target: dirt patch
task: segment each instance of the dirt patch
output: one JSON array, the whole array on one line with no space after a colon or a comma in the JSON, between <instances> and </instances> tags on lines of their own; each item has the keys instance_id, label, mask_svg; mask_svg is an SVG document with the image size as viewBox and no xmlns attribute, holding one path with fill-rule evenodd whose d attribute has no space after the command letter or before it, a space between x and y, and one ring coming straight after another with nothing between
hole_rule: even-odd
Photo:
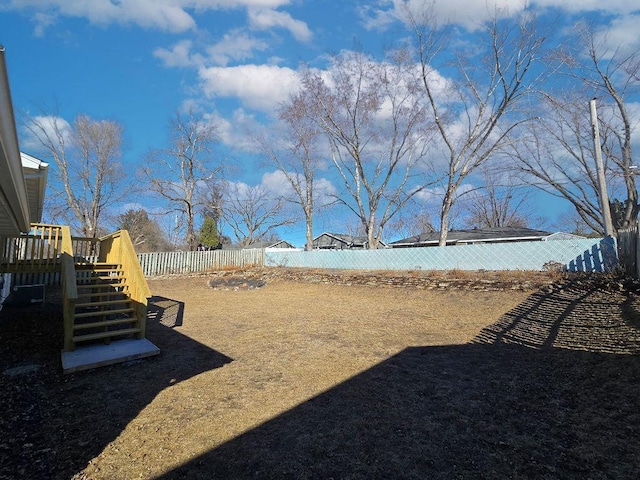
<instances>
[{"instance_id":1,"label":"dirt patch","mask_svg":"<svg viewBox=\"0 0 640 480\"><path fill-rule=\"evenodd\" d=\"M266 283L264 280L241 277L225 276L221 278L211 278L207 283L209 287L215 290L252 290L263 287Z\"/></svg>"},{"instance_id":2,"label":"dirt patch","mask_svg":"<svg viewBox=\"0 0 640 480\"><path fill-rule=\"evenodd\" d=\"M636 478L640 472L640 400L636 392L640 374L640 334L630 319L638 318L640 304L629 283L607 276L511 278L488 272L483 276L415 273L329 272L267 269L152 280L147 336L163 350L159 357L67 376L59 373L60 320L53 300L38 309L6 309L0 312L1 372L0 397L5 413L0 420L0 478L112 479L164 478ZM251 290L213 289L213 280L233 285L261 281L264 286Z\"/></svg>"}]
</instances>

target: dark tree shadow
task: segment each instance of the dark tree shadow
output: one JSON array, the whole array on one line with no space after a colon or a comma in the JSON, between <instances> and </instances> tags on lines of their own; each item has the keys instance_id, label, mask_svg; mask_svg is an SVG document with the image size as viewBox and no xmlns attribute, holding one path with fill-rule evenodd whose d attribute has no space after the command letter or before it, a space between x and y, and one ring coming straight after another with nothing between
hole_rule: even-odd
<instances>
[{"instance_id":1,"label":"dark tree shadow","mask_svg":"<svg viewBox=\"0 0 640 480\"><path fill-rule=\"evenodd\" d=\"M162 297L152 297L148 306L147 337L162 350L159 356L101 368L63 376L59 364L59 352L62 336L59 297L53 292L43 306L24 309L6 309L0 312L0 340L10 338L9 350L0 355L2 371L22 365L36 367L34 371L15 376L1 375L0 399L11 403L10 410L0 423L0 478L70 478L84 467L121 433L125 426L165 388L204 372L221 367L233 359L178 332L172 328L183 324L184 303Z\"/></svg>"},{"instance_id":2,"label":"dark tree shadow","mask_svg":"<svg viewBox=\"0 0 640 480\"><path fill-rule=\"evenodd\" d=\"M637 392L640 378L640 331L611 312L618 306L599 286L576 280L547 292L538 292L483 331L468 345L408 348L389 359L162 476L161 479L260 478L440 479L463 478L636 478L640 477L640 396Z\"/></svg>"},{"instance_id":3,"label":"dark tree shadow","mask_svg":"<svg viewBox=\"0 0 640 480\"><path fill-rule=\"evenodd\" d=\"M571 261L566 266L568 271L573 272L610 272L614 270L618 264L618 255L616 251L616 240L611 237L605 237L598 244L593 246Z\"/></svg>"}]
</instances>

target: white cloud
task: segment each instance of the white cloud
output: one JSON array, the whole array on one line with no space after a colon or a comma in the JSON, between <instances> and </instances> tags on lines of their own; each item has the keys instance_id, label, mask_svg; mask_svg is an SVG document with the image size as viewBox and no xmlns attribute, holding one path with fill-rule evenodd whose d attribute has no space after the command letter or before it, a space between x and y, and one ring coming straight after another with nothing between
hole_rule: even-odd
<instances>
[{"instance_id":1,"label":"white cloud","mask_svg":"<svg viewBox=\"0 0 640 480\"><path fill-rule=\"evenodd\" d=\"M599 29L598 34L603 47L612 55L617 51L623 55L630 54L637 51L640 47L640 38L638 35L638 26L640 22L640 15L636 14L614 19L609 26L605 27Z\"/></svg>"},{"instance_id":2,"label":"white cloud","mask_svg":"<svg viewBox=\"0 0 640 480\"><path fill-rule=\"evenodd\" d=\"M99 25L118 24L135 24L145 28L152 28L172 32L183 32L197 27L195 20L188 10L199 12L212 10L245 8L274 9L290 4L290 0L118 0L9 0L8 4L2 6L6 9L21 10L35 10L33 19L36 26L35 35L42 35L45 28L51 24L51 20L57 16L84 18L91 23ZM291 19L290 15L288 20L284 17L279 25L301 34L304 30L299 21ZM289 14L283 14L286 18Z\"/></svg>"},{"instance_id":3,"label":"white cloud","mask_svg":"<svg viewBox=\"0 0 640 480\"><path fill-rule=\"evenodd\" d=\"M202 66L209 63L225 67L230 61L240 61L245 60L253 56L254 52L268 49L269 45L266 41L250 36L238 29L226 33L220 41L205 48L206 54L194 52L194 42L187 39L179 41L169 48L158 47L154 50L153 55L161 60L165 67L177 67Z\"/></svg>"},{"instance_id":4,"label":"white cloud","mask_svg":"<svg viewBox=\"0 0 640 480\"><path fill-rule=\"evenodd\" d=\"M269 49L269 44L265 41L260 39L254 38L239 30L232 30L224 35L220 41L206 48L209 57L212 62L217 65L226 66L231 60L238 61L245 60L252 57L255 51L263 51Z\"/></svg>"},{"instance_id":5,"label":"white cloud","mask_svg":"<svg viewBox=\"0 0 640 480\"><path fill-rule=\"evenodd\" d=\"M590 12L605 11L610 13L623 14L630 14L638 10L638 5L636 1L630 0L608 0L604 2L600 0L534 0L530 3L534 6L550 8L557 8L576 13L579 12Z\"/></svg>"},{"instance_id":6,"label":"white cloud","mask_svg":"<svg viewBox=\"0 0 640 480\"><path fill-rule=\"evenodd\" d=\"M252 28L260 30L268 30L277 27L283 28L290 31L293 36L299 41L306 42L310 41L312 34L306 23L292 18L290 14L286 12L278 11L271 9L249 9L249 23Z\"/></svg>"},{"instance_id":7,"label":"white cloud","mask_svg":"<svg viewBox=\"0 0 640 480\"><path fill-rule=\"evenodd\" d=\"M254 116L249 114L242 109L237 109L228 117L223 117L217 112L210 113L204 115L204 119L215 126L221 142L222 143L237 151L251 152L255 150L254 141L250 132L255 132L260 129L265 127L256 121Z\"/></svg>"},{"instance_id":8,"label":"white cloud","mask_svg":"<svg viewBox=\"0 0 640 480\"><path fill-rule=\"evenodd\" d=\"M209 97L237 97L244 106L268 112L272 112L293 93L299 88L298 74L290 68L270 65L255 65L254 64L230 67L220 67L200 68L199 74L203 91Z\"/></svg>"},{"instance_id":9,"label":"white cloud","mask_svg":"<svg viewBox=\"0 0 640 480\"><path fill-rule=\"evenodd\" d=\"M459 24L471 30L476 29L480 23L489 19L497 14L500 17L515 16L526 10L554 8L571 13L596 12L605 12L618 15L631 15L638 11L637 2L626 0L608 0L604 2L600 0L537 0L523 1L506 0L480 1L458 0L434 1L432 14L439 24ZM423 13L432 4L423 0L389 0L382 2L376 2L378 6L367 6L360 8L360 14L364 27L370 30L385 30L393 23L397 21L406 21L406 7L415 14Z\"/></svg>"},{"instance_id":10,"label":"white cloud","mask_svg":"<svg viewBox=\"0 0 640 480\"><path fill-rule=\"evenodd\" d=\"M13 0L9 7L16 9L37 9L34 18L36 25L36 33L42 33L43 29L50 24L51 15L85 18L91 23L99 25L107 25L112 23L127 24L135 24L147 28L153 28L173 32L185 31L195 27L195 19L185 11L186 2L160 2L149 0L124 0L116 3L109 0L93 0L89 2L85 0Z\"/></svg>"},{"instance_id":11,"label":"white cloud","mask_svg":"<svg viewBox=\"0 0 640 480\"><path fill-rule=\"evenodd\" d=\"M512 0L495 0L491 2L471 2L467 0L448 0L433 3L433 12L434 18L440 24L460 24L471 30L476 29L479 23L497 14L500 17L515 14L523 10L526 5L525 1L516 3ZM393 0L385 3L390 8L379 8L371 7L362 9L360 13L365 27L370 30L383 30L397 20L407 23L407 9L414 15L418 16L424 13L432 4L423 0Z\"/></svg>"},{"instance_id":12,"label":"white cloud","mask_svg":"<svg viewBox=\"0 0 640 480\"><path fill-rule=\"evenodd\" d=\"M261 186L267 191L279 196L290 196L293 192L293 188L283 172L279 170L276 170L271 172L267 172L262 175Z\"/></svg>"},{"instance_id":13,"label":"white cloud","mask_svg":"<svg viewBox=\"0 0 640 480\"><path fill-rule=\"evenodd\" d=\"M37 152L42 150L43 146L39 139L35 136L33 132L37 132L38 136L42 138L50 138L55 142L58 135L62 136L66 144L70 144L72 127L68 121L61 117L53 116L36 116L32 118L30 126L23 133L20 139L20 144L21 150L28 152Z\"/></svg>"},{"instance_id":14,"label":"white cloud","mask_svg":"<svg viewBox=\"0 0 640 480\"><path fill-rule=\"evenodd\" d=\"M166 67L183 67L192 66L197 60L191 57L192 40L182 40L173 45L172 49L156 48L153 53L155 57L159 58Z\"/></svg>"},{"instance_id":15,"label":"white cloud","mask_svg":"<svg viewBox=\"0 0 640 480\"><path fill-rule=\"evenodd\" d=\"M34 16L34 22L36 25L34 29L34 35L37 37L43 37L45 32L46 28L55 23L56 19L56 15L43 12L37 12Z\"/></svg>"},{"instance_id":16,"label":"white cloud","mask_svg":"<svg viewBox=\"0 0 640 480\"><path fill-rule=\"evenodd\" d=\"M242 191L251 188L261 188L264 192L272 194L275 197L283 196L289 198L293 198L295 194L292 186L284 173L278 169L273 171L264 173L259 184L253 187L247 185L239 182L238 185ZM316 207L320 207L329 203L334 200L337 190L331 181L325 178L314 178L315 201Z\"/></svg>"}]
</instances>

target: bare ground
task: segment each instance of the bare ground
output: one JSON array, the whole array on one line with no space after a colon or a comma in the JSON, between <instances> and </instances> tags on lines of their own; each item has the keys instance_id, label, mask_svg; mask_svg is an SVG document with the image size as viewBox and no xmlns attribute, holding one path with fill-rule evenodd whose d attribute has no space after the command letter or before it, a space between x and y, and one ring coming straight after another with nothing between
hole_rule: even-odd
<instances>
[{"instance_id":1,"label":"bare ground","mask_svg":"<svg viewBox=\"0 0 640 480\"><path fill-rule=\"evenodd\" d=\"M4 410L0 422L0 479L265 478L638 478L640 474L640 330L636 327L640 309L636 286L613 277L473 275L457 272L438 275L416 272L398 274L327 272L272 269L151 280L152 297L147 336L163 350L159 357L62 377L59 368L60 323L58 294L49 291L45 305L27 309L7 308L0 312L0 398Z\"/></svg>"}]
</instances>

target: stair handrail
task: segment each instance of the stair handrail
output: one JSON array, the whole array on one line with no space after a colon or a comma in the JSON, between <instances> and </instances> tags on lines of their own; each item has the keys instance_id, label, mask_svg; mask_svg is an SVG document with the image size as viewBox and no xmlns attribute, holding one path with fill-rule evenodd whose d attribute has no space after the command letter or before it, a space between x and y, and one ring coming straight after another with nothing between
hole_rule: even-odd
<instances>
[{"instance_id":1,"label":"stair handrail","mask_svg":"<svg viewBox=\"0 0 640 480\"><path fill-rule=\"evenodd\" d=\"M127 230L120 230L100 238L100 260L109 263L116 263L121 265L129 284L129 293L130 299L134 302L134 306L141 331L138 335L138 338L145 338L146 318L148 300L151 296L151 292L141 267L136 253Z\"/></svg>"},{"instance_id":2,"label":"stair handrail","mask_svg":"<svg viewBox=\"0 0 640 480\"><path fill-rule=\"evenodd\" d=\"M61 226L62 234L60 254L61 274L63 294L64 349L64 351L72 351L74 348L73 335L74 315L75 307L78 297L73 249L70 228L67 226Z\"/></svg>"}]
</instances>

